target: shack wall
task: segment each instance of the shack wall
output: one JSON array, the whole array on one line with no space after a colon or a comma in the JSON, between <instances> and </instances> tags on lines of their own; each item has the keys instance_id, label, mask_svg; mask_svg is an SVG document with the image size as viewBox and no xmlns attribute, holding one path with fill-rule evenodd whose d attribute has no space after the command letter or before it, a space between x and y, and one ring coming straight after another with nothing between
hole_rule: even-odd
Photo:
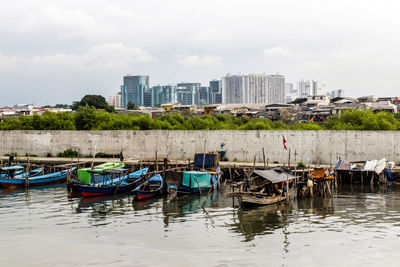
<instances>
[{"instance_id":1,"label":"shack wall","mask_svg":"<svg viewBox=\"0 0 400 267\"><path fill-rule=\"evenodd\" d=\"M91 155L99 152L116 154L122 150L125 158L142 159L154 159L156 149L159 158L166 157L172 159L193 160L195 152L203 152L206 145L206 151L221 150L221 143L225 144L226 155L230 162L234 160L252 162L256 154L258 163L262 161L262 150L264 146L266 157L269 161L282 163L287 162L288 152L283 149L282 135L286 136L287 146L291 148L293 162L295 150L297 161L316 163L327 164L340 158L352 161L384 158L398 162L400 158L400 132L394 131L0 131L0 155L15 152L22 156L28 153L40 156L45 156L49 153L54 156L67 149L79 150L81 155Z\"/></svg>"}]
</instances>

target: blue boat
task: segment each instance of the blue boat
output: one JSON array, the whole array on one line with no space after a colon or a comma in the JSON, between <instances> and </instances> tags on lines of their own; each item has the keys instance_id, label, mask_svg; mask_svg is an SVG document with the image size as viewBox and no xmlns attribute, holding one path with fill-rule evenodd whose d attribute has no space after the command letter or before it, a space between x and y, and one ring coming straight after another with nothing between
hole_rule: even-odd
<instances>
[{"instance_id":1,"label":"blue boat","mask_svg":"<svg viewBox=\"0 0 400 267\"><path fill-rule=\"evenodd\" d=\"M25 178L27 173L29 178L30 177L36 176L42 173L43 169L41 168L34 169L27 172L27 170L21 165L12 165L14 166L2 167L0 169L0 178Z\"/></svg>"},{"instance_id":2,"label":"blue boat","mask_svg":"<svg viewBox=\"0 0 400 267\"><path fill-rule=\"evenodd\" d=\"M0 183L1 183L3 187L9 188L13 188L29 186L38 186L58 183L65 182L68 176L77 170L75 169L77 168L72 168L66 170L49 174L43 175L37 175L32 177L28 176L28 178L24 177L25 178L18 178L4 177L0 178ZM11 166L7 168L10 168L14 166ZM6 168L8 167L3 167Z\"/></svg>"},{"instance_id":3,"label":"blue boat","mask_svg":"<svg viewBox=\"0 0 400 267\"><path fill-rule=\"evenodd\" d=\"M90 184L79 182L74 182L73 186L83 197L104 196L102 195L116 194L128 192L135 188L142 183L144 178L141 176L147 172L147 167L146 170L143 169L133 173L125 174L128 170L126 169L99 170L88 171L92 176L91 181L94 181Z\"/></svg>"},{"instance_id":4,"label":"blue boat","mask_svg":"<svg viewBox=\"0 0 400 267\"><path fill-rule=\"evenodd\" d=\"M169 189L176 190L178 194L188 194L199 193L203 191L209 191L212 187L216 188L218 184L218 175L221 175L217 172L213 172L193 171L188 171L181 173L182 177L178 179L178 183L173 184L169 183L167 184Z\"/></svg>"},{"instance_id":5,"label":"blue boat","mask_svg":"<svg viewBox=\"0 0 400 267\"><path fill-rule=\"evenodd\" d=\"M156 175L152 177L135 189L134 192L136 196L137 200L141 200L151 198L156 196L161 195L163 184L163 179L161 175L160 174L156 174Z\"/></svg>"}]
</instances>

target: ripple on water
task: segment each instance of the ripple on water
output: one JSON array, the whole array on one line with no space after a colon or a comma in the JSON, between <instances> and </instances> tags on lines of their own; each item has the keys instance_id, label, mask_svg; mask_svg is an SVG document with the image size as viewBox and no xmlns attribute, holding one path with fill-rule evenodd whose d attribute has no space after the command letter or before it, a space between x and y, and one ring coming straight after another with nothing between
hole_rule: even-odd
<instances>
[{"instance_id":1,"label":"ripple on water","mask_svg":"<svg viewBox=\"0 0 400 267\"><path fill-rule=\"evenodd\" d=\"M232 200L223 196L188 196L172 201L160 198L145 202L134 202L130 196L113 197L102 199L92 199L68 198L65 187L60 186L26 191L0 192L0 239L17 245L19 253L33 257L46 247L55 255L63 255L66 245L75 257L68 257L68 265L79 264L84 261L88 264L108 263L118 265L131 265L134 252L137 261L147 265L177 263L175 259L185 259L187 263L194 263L198 265L264 265L267 261L271 266L284 265L320 265L330 258L329 265L358 265L367 259L371 263L386 263L388 258L397 255L396 246L400 231L400 190L393 188L391 193L357 191L355 186L351 191L344 189L335 198L329 199L296 200L289 206L276 206L246 209L238 207ZM36 259L37 264L55 265L60 263L60 259L49 257L45 259ZM7 265L22 265L20 259L10 258ZM304 256L313 252L313 262L306 262ZM82 254L89 246L91 249L88 255ZM331 255L340 255L340 261L334 259ZM380 253L367 252L379 248ZM0 249L5 248L0 241Z\"/></svg>"}]
</instances>

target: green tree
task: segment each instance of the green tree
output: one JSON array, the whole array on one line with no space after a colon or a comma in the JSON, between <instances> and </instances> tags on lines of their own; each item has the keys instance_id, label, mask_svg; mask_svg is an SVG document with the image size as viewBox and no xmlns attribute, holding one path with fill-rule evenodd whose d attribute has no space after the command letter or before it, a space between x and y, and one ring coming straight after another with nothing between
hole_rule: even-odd
<instances>
[{"instance_id":1,"label":"green tree","mask_svg":"<svg viewBox=\"0 0 400 267\"><path fill-rule=\"evenodd\" d=\"M109 106L104 97L100 95L85 95L79 102L75 102L72 104L72 108L76 111L79 107L84 106L94 107L96 109L103 109L109 112L113 112L115 111L114 107Z\"/></svg>"},{"instance_id":2,"label":"green tree","mask_svg":"<svg viewBox=\"0 0 400 267\"><path fill-rule=\"evenodd\" d=\"M135 105L132 101L129 101L127 105L127 109L130 110L139 110L139 107Z\"/></svg>"}]
</instances>

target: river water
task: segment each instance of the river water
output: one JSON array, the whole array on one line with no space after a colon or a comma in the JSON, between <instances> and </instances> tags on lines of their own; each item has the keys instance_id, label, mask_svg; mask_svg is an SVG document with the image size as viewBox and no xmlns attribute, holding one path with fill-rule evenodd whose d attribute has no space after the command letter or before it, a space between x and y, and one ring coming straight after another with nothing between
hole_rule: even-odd
<instances>
[{"instance_id":1,"label":"river water","mask_svg":"<svg viewBox=\"0 0 400 267\"><path fill-rule=\"evenodd\" d=\"M293 199L289 205L241 209L236 201L222 193L206 196L187 196L171 201L166 197L135 203L129 195L101 199L91 199L69 198L64 185L17 191L0 189L0 266L86 266L91 265L114 266L358 266L398 266L400 262L400 188L392 187L388 189L364 187L341 187L333 198Z\"/></svg>"}]
</instances>

